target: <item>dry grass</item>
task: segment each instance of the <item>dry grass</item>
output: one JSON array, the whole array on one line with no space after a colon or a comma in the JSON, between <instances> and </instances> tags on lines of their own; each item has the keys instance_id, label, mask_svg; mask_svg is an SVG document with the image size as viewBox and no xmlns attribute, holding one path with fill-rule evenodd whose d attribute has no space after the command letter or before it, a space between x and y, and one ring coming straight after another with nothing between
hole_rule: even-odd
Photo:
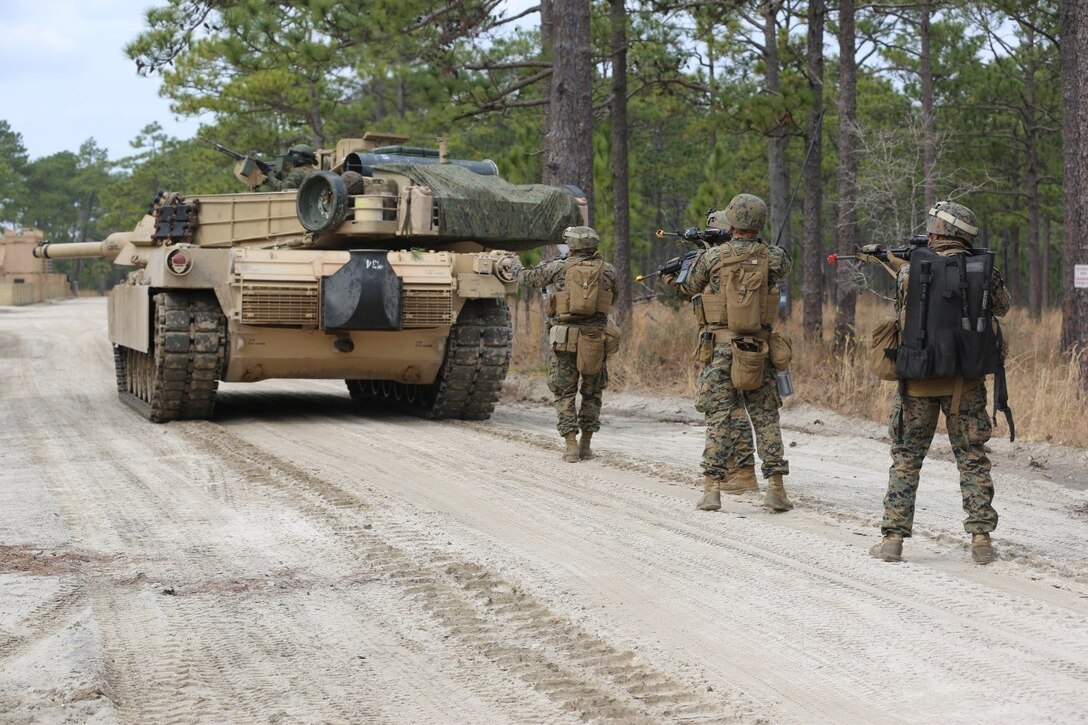
<instances>
[{"instance_id":1,"label":"dry grass","mask_svg":"<svg viewBox=\"0 0 1088 725\"><path fill-rule=\"evenodd\" d=\"M1088 447L1088 425L1084 424L1088 406L1084 397L1078 395L1076 364L1056 352L1060 333L1060 311L1049 311L1039 320L1032 320L1025 310L1013 310L1003 321L1009 353L1006 365L1010 396L1019 438ZM783 329L794 341L794 359L791 368L795 390L787 405L813 404L844 414L885 422L895 393L895 383L879 381L869 370L864 348L872 328L892 314L890 304L866 299L859 301L857 319L861 348L853 354L835 355L829 343L834 309L825 309L825 340L810 344L803 340L799 307ZM635 392L693 396L701 366L689 359L697 337L693 317L685 306L675 309L657 302L636 306L634 321L621 351L609 361L610 388ZM519 304L515 317L513 368L522 371L543 371L540 343L542 317L536 303L530 310ZM1002 415L994 436L1008 436Z\"/></svg>"}]
</instances>

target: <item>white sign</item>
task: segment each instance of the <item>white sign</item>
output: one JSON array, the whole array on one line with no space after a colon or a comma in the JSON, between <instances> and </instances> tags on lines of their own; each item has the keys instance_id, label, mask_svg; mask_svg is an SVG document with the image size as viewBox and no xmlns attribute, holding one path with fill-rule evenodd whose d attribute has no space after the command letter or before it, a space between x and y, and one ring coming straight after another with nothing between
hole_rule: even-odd
<instances>
[{"instance_id":1,"label":"white sign","mask_svg":"<svg viewBox=\"0 0 1088 725\"><path fill-rule=\"evenodd\" d=\"M1074 288L1088 288L1088 264L1078 264L1074 266Z\"/></svg>"}]
</instances>

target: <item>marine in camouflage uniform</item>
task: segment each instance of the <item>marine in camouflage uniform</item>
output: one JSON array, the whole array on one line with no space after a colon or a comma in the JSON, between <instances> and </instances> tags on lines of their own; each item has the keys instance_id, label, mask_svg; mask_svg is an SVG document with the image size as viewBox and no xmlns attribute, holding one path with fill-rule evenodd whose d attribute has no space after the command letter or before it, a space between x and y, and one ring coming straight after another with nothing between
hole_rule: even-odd
<instances>
[{"instance_id":1,"label":"marine in camouflage uniform","mask_svg":"<svg viewBox=\"0 0 1088 725\"><path fill-rule=\"evenodd\" d=\"M602 404L602 394L608 383L607 361L596 374L582 375L577 369L577 352L554 351L551 358L548 385L553 394L558 421L557 430L568 444L563 459L572 462L592 457L591 440L593 434L600 430L600 412ZM517 269L516 276L518 284L526 287L551 288L553 294L564 290L568 265L567 258L546 261L527 269ZM564 241L569 245L571 257L587 260L602 259L597 250L600 238L590 226L568 227L564 234ZM608 314L599 312L587 318L573 322L561 322L556 314L548 318L548 328L561 324L602 335L608 323ZM615 294L616 286L616 274L613 266L604 261L599 289ZM581 406L576 406L576 396L580 392ZM581 440L576 439L579 429L582 433Z\"/></svg>"},{"instance_id":2,"label":"marine in camouflage uniform","mask_svg":"<svg viewBox=\"0 0 1088 725\"><path fill-rule=\"evenodd\" d=\"M919 381L905 381L905 392L897 396L890 422L893 464L890 468L881 529L884 539L870 550L873 556L888 561L901 560L903 539L911 537L920 469L931 445L941 413L945 416L949 439L959 471L965 531L972 535L972 556L977 563L984 564L997 559L989 534L996 529L998 515L992 504L994 494L990 462L984 447L991 436L992 427L986 409L986 388L983 379L939 378ZM929 249L943 256L969 251L977 230L975 213L963 205L945 201L937 203L929 212L927 227ZM896 307L902 330L905 322L909 264L888 254L892 264L898 267ZM1003 317L1010 309L1010 296L1002 278L995 269L992 282L992 313ZM872 257L862 254L863 261L879 261Z\"/></svg>"},{"instance_id":3,"label":"marine in camouflage uniform","mask_svg":"<svg viewBox=\"0 0 1088 725\"><path fill-rule=\"evenodd\" d=\"M701 510L716 510L721 507L718 491L730 488L725 484L733 467L753 459L746 443L754 428L756 445L762 462L762 474L769 482L764 505L772 511L786 511L793 507L786 494L782 477L790 472L784 454L778 412L782 402L777 390L775 371L768 361L764 363L762 384L754 390L740 391L733 384L730 373L733 359L732 345L723 339L715 343L711 360L701 372L695 407L706 416L707 431L702 463L705 478L703 499L698 503ZM690 268L688 277L678 288L681 294L690 297L701 293L719 294L723 291L720 273L715 269L724 254L749 255L763 246L768 248L768 276L765 289L770 289L781 279L788 278L793 263L783 248L766 244L757 234L766 223L767 210L764 201L752 195L740 194L722 211L712 213L707 226L732 229L732 241L727 244L713 247L700 254ZM662 280L675 285L675 277L665 275Z\"/></svg>"},{"instance_id":4,"label":"marine in camouflage uniform","mask_svg":"<svg viewBox=\"0 0 1088 725\"><path fill-rule=\"evenodd\" d=\"M290 148L285 158L284 167L278 176L269 176L262 185L269 190L278 191L299 188L306 175L316 167L316 157L312 148L307 145L298 145Z\"/></svg>"}]
</instances>

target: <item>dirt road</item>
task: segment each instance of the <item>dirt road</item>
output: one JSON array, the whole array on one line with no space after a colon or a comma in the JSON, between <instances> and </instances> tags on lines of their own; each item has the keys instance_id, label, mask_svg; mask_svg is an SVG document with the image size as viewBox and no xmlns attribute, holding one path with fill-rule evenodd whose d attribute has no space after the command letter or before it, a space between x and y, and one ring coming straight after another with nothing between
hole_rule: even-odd
<instances>
[{"instance_id":1,"label":"dirt road","mask_svg":"<svg viewBox=\"0 0 1088 725\"><path fill-rule=\"evenodd\" d=\"M534 382L514 381L506 402L487 423L436 423L354 407L340 383L305 381L223 386L216 421L152 425L116 401L103 299L29 307L0 309L0 721L191 722L563 722L593 719L736 722L1071 722L1088 720L1088 500L1085 453L994 441L1002 560L985 568L969 564L954 466L945 444L923 470L916 537L907 543L907 562L895 566L870 559L889 457L882 427L805 409L784 412L795 512L764 514L755 498L730 499L717 515L693 510L703 432L687 400L608 396L597 461L563 465L551 415Z\"/></svg>"}]
</instances>

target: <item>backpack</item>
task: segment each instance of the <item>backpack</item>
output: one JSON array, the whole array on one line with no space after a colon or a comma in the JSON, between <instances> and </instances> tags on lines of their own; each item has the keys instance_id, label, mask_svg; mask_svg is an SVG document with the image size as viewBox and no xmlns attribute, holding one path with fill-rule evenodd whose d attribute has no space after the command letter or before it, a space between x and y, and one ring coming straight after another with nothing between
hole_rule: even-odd
<instances>
[{"instance_id":1,"label":"backpack","mask_svg":"<svg viewBox=\"0 0 1088 725\"><path fill-rule=\"evenodd\" d=\"M992 313L992 285L994 254L983 249L944 256L924 247L913 250L910 261L905 316L896 368L899 378L909 380L961 377L975 379L994 373L1003 367L1000 343L1000 330Z\"/></svg>"},{"instance_id":2,"label":"backpack","mask_svg":"<svg viewBox=\"0 0 1088 725\"><path fill-rule=\"evenodd\" d=\"M730 331L739 335L749 335L758 332L765 326L769 327L773 324L775 306L771 303L771 297L777 302L778 292L769 286L769 248L764 244L759 245L756 250L745 255L739 255L731 243L722 246L722 255L711 271L719 274L719 294L702 293L702 302L705 318L709 323L724 325Z\"/></svg>"},{"instance_id":3,"label":"backpack","mask_svg":"<svg viewBox=\"0 0 1088 725\"><path fill-rule=\"evenodd\" d=\"M556 311L560 321L566 322L589 318L598 313L606 314L611 310L612 292L603 288L602 281L605 262L598 256L586 258L572 258L567 260L565 266L564 290L556 293Z\"/></svg>"}]
</instances>

